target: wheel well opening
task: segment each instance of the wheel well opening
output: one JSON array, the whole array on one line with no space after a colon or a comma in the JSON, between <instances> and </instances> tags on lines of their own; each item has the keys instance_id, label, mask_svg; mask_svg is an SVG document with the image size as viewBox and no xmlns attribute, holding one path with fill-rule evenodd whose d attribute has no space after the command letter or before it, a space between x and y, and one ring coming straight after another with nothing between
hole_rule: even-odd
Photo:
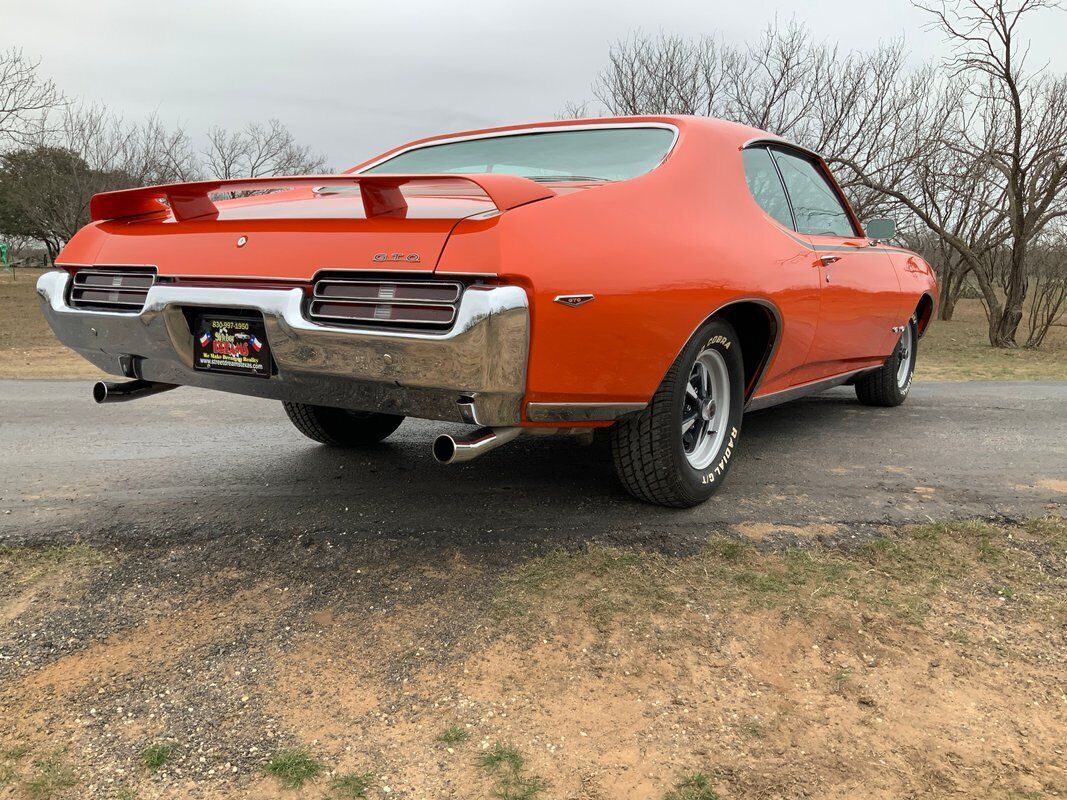
<instances>
[{"instance_id":1,"label":"wheel well opening","mask_svg":"<svg viewBox=\"0 0 1067 800\"><path fill-rule=\"evenodd\" d=\"M923 336L928 326L933 314L933 301L929 294L923 294L916 308L916 314L918 333L919 337Z\"/></svg>"},{"instance_id":2,"label":"wheel well opening","mask_svg":"<svg viewBox=\"0 0 1067 800\"><path fill-rule=\"evenodd\" d=\"M712 317L723 319L730 323L737 332L740 339L745 382L745 394L746 400L751 396L770 360L778 334L778 317L772 309L762 303L746 301L741 301L721 309Z\"/></svg>"}]
</instances>

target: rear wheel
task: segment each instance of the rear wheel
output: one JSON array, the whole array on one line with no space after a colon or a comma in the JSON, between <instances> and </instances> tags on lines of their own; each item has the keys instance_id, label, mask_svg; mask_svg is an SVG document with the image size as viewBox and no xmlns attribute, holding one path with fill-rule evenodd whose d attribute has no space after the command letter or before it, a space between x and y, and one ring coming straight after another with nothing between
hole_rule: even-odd
<instances>
[{"instance_id":1,"label":"rear wheel","mask_svg":"<svg viewBox=\"0 0 1067 800\"><path fill-rule=\"evenodd\" d=\"M404 420L404 416L351 410L299 403L283 402L283 406L290 420L299 431L312 440L335 447L356 447L380 442L396 430Z\"/></svg>"},{"instance_id":2,"label":"rear wheel","mask_svg":"<svg viewBox=\"0 0 1067 800\"><path fill-rule=\"evenodd\" d=\"M918 332L916 319L913 317L905 327L897 346L881 368L859 379L855 385L857 396L861 403L874 406L891 407L901 405L908 395L912 381L917 353Z\"/></svg>"},{"instance_id":3,"label":"rear wheel","mask_svg":"<svg viewBox=\"0 0 1067 800\"><path fill-rule=\"evenodd\" d=\"M613 456L618 476L624 487L638 499L665 506L690 507L705 501L718 489L726 475L738 439L743 411L743 368L739 340L732 326L723 320L712 320L702 327L674 362L652 400L642 411L617 423L611 430Z\"/></svg>"}]
</instances>

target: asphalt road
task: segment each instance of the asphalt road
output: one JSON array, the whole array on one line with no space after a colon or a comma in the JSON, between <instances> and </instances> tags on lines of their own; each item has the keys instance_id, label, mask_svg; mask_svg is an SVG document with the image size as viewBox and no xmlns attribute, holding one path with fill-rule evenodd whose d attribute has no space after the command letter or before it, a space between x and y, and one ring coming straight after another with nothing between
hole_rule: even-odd
<instances>
[{"instance_id":1,"label":"asphalt road","mask_svg":"<svg viewBox=\"0 0 1067 800\"><path fill-rule=\"evenodd\" d=\"M185 388L139 401L100 407L92 403L89 382L0 380L0 543L67 540L73 536L127 543L257 535L421 538L513 537L547 543L591 536L657 542L667 549L729 528L774 535L847 535L866 526L945 519L1062 513L1067 500L1067 382L989 383L918 383L903 408L876 409L860 406L849 388L746 416L738 456L723 491L701 508L679 511L647 506L630 499L614 481L608 448L598 444L587 448L567 439L521 439L469 464L447 467L434 463L429 446L436 432L460 427L408 420L385 444L362 452L336 451L304 439L289 423L278 403Z\"/></svg>"}]
</instances>

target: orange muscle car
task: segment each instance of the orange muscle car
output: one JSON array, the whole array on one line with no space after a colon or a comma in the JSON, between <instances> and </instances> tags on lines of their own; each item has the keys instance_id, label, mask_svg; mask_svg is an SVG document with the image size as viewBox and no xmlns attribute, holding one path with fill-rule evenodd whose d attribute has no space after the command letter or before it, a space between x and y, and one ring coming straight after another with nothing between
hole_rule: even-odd
<instances>
[{"instance_id":1,"label":"orange muscle car","mask_svg":"<svg viewBox=\"0 0 1067 800\"><path fill-rule=\"evenodd\" d=\"M45 315L60 340L102 369L129 380L94 386L97 402L127 400L186 385L281 400L298 430L323 444L352 448L385 439L407 416L477 425L469 436L438 436L432 454L443 463L468 460L522 434L587 434L607 426L620 481L638 499L683 507L702 502L722 483L739 444L743 413L846 383L855 385L860 402L891 407L904 401L910 386L917 348L938 300L931 267L915 254L891 245L893 222L876 219L864 230L819 155L758 130L708 118L650 116L554 122L441 136L404 145L340 175L206 181L98 194L91 202L91 222L72 239L38 286Z\"/></svg>"}]
</instances>

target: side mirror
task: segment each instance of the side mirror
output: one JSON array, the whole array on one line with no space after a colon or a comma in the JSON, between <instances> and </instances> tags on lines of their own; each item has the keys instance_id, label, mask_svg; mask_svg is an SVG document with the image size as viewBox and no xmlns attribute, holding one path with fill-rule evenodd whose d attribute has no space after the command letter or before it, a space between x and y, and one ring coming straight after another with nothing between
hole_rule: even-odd
<instances>
[{"instance_id":1,"label":"side mirror","mask_svg":"<svg viewBox=\"0 0 1067 800\"><path fill-rule=\"evenodd\" d=\"M870 220L866 225L866 234L868 238L877 241L886 241L890 240L895 236L896 230L895 220L879 218Z\"/></svg>"}]
</instances>

